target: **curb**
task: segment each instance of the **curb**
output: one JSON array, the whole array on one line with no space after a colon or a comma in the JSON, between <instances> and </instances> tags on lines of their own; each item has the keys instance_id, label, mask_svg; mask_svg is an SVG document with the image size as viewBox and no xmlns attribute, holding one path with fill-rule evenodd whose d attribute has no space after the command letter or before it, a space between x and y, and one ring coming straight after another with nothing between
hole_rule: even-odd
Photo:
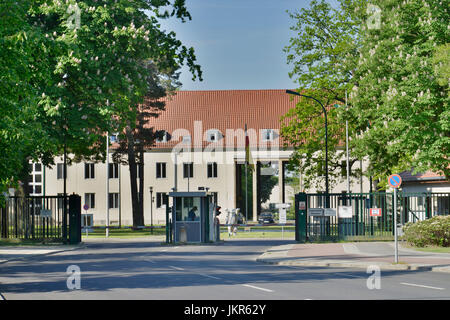
<instances>
[{"instance_id":1,"label":"curb","mask_svg":"<svg viewBox=\"0 0 450 320\"><path fill-rule=\"evenodd\" d=\"M289 266L309 266L324 267L365 268L372 265L378 265L380 268L380 270L394 270L417 271L426 271L441 272L450 273L450 267L434 266L412 265L407 264L391 265L384 262L378 262L374 261L361 263L362 262L332 262L310 261L288 260L282 261L275 259L265 259L257 258L256 262L268 264L272 265Z\"/></svg>"}]
</instances>

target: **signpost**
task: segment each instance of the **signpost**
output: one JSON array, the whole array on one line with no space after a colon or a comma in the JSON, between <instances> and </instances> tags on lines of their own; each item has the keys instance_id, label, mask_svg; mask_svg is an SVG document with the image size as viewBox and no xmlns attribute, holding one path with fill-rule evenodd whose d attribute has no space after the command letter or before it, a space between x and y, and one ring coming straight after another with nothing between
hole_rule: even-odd
<instances>
[{"instance_id":1,"label":"signpost","mask_svg":"<svg viewBox=\"0 0 450 320\"><path fill-rule=\"evenodd\" d=\"M370 208L369 210L370 216L374 217L378 217L382 216L382 209L380 208Z\"/></svg>"},{"instance_id":2,"label":"signpost","mask_svg":"<svg viewBox=\"0 0 450 320\"><path fill-rule=\"evenodd\" d=\"M276 206L279 210L279 224L283 225L282 226L282 239L284 239L284 224L288 223L287 222L286 208L287 209L289 209L291 205L288 203L279 203L281 204L276 204Z\"/></svg>"},{"instance_id":3,"label":"signpost","mask_svg":"<svg viewBox=\"0 0 450 320\"><path fill-rule=\"evenodd\" d=\"M340 218L344 218L351 219L353 215L353 213L352 206L339 206L338 209L338 217Z\"/></svg>"},{"instance_id":4,"label":"signpost","mask_svg":"<svg viewBox=\"0 0 450 320\"><path fill-rule=\"evenodd\" d=\"M397 190L400 186L402 182L402 178L397 174L393 174L388 177L388 183L394 190L394 204L393 208L394 212L393 211L394 219L394 228L395 248L395 263L398 263L398 240L397 219Z\"/></svg>"},{"instance_id":5,"label":"signpost","mask_svg":"<svg viewBox=\"0 0 450 320\"><path fill-rule=\"evenodd\" d=\"M87 210L89 209L89 205L85 204L83 207L83 208L86 212L86 213L82 215L82 227L86 233L86 237L88 237L88 232L93 230L91 228L93 225L92 220L93 222L93 215L91 214L87 214Z\"/></svg>"}]
</instances>

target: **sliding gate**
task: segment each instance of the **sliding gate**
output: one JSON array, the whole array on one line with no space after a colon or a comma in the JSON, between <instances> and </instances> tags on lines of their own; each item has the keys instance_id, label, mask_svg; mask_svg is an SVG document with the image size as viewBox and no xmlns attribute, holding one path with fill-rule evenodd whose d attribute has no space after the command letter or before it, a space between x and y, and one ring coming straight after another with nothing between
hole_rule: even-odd
<instances>
[{"instance_id":1,"label":"sliding gate","mask_svg":"<svg viewBox=\"0 0 450 320\"><path fill-rule=\"evenodd\" d=\"M308 241L326 241L368 239L391 239L394 234L394 217L393 213L394 201L397 201L397 223L403 225L408 222L414 222L431 218L436 215L449 215L450 193L405 193L397 192L397 199L394 199L394 193L367 193L313 194L300 193L295 196L296 220L296 240L301 242Z\"/></svg>"}]
</instances>

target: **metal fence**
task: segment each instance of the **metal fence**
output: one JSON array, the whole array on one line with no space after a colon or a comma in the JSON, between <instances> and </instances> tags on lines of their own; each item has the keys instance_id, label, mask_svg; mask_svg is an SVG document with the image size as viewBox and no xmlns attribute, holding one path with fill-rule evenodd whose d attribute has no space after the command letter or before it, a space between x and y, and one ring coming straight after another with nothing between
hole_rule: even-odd
<instances>
[{"instance_id":1,"label":"metal fence","mask_svg":"<svg viewBox=\"0 0 450 320\"><path fill-rule=\"evenodd\" d=\"M366 239L372 238L379 239L391 238L394 234L394 224L393 205L395 200L393 193L342 193L340 194L307 194L307 240L312 241L324 241L344 239L348 240L361 238ZM409 222L415 222L427 219L437 215L450 215L450 193L405 193L397 192L397 223L403 225ZM351 218L342 218L344 211L351 214ZM378 210L379 216L374 215ZM326 210L327 206L332 210Z\"/></svg>"},{"instance_id":2,"label":"metal fence","mask_svg":"<svg viewBox=\"0 0 450 320\"><path fill-rule=\"evenodd\" d=\"M68 205L69 201L66 201L66 205L67 211L64 219L64 196L32 196L28 197L9 197L6 201L6 205L0 208L0 238L6 238L29 239L37 240L41 239L66 241L68 234L67 229L68 225L67 220Z\"/></svg>"}]
</instances>

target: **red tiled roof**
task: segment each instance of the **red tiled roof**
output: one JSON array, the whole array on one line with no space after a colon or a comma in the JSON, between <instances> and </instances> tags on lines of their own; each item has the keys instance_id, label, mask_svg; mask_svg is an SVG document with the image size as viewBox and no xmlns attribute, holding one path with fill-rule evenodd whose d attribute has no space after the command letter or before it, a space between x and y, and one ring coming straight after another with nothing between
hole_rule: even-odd
<instances>
[{"instance_id":1,"label":"red tiled roof","mask_svg":"<svg viewBox=\"0 0 450 320\"><path fill-rule=\"evenodd\" d=\"M203 135L210 129L216 129L220 131L226 141L227 130L243 130L246 124L249 131L254 130L257 135L257 140L250 135L250 146L256 147L260 141L260 129L275 129L279 130L281 126L280 119L289 109L295 107L295 102L290 95L286 94L286 90L217 90L213 91L179 91L173 96L165 99L166 103L165 111L161 112L160 117L150 119L148 125L158 130L164 130L172 134L172 140L166 143L158 143L152 148L171 148L181 142L182 129L187 130L190 134L195 148L194 135L194 125L195 121L201 121L201 130ZM244 138L235 140L235 146L242 149L245 145ZM202 147L212 144L203 139ZM280 137L278 144L282 147L284 143ZM178 132L178 137L173 136Z\"/></svg>"},{"instance_id":2,"label":"red tiled roof","mask_svg":"<svg viewBox=\"0 0 450 320\"><path fill-rule=\"evenodd\" d=\"M427 171L423 173L419 173L412 175L412 170L410 171L405 171L399 174L401 175L402 181L406 182L410 182L431 181L440 181L445 180L445 176L435 173L431 171Z\"/></svg>"}]
</instances>

